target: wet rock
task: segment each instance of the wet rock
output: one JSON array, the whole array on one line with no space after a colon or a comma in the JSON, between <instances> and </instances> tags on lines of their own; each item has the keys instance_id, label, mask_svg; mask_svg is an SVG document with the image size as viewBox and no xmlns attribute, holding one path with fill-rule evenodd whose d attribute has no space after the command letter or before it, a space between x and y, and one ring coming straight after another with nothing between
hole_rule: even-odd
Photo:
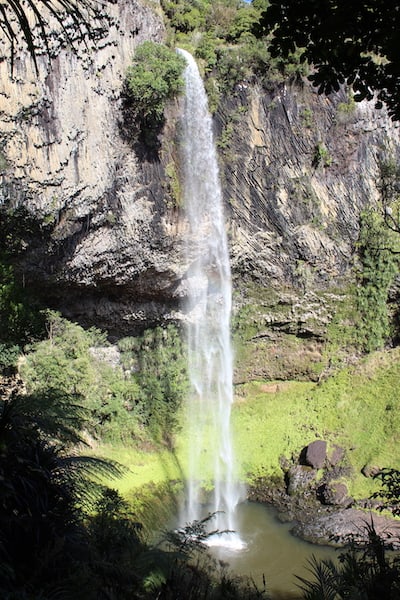
<instances>
[{"instance_id":1,"label":"wet rock","mask_svg":"<svg viewBox=\"0 0 400 600\"><path fill-rule=\"evenodd\" d=\"M365 511L379 508L378 504L369 500L360 510L361 505L350 507L327 505L322 504L316 498L314 494L299 494L289 495L282 486L268 478L260 478L248 491L249 500L273 505L279 512L279 520L292 524L291 532L295 535L315 544L325 544L342 546L348 543L350 535L355 541L368 541L368 526L372 523L377 533L394 549L399 549L400 531L400 521L372 512Z\"/></svg>"},{"instance_id":2,"label":"wet rock","mask_svg":"<svg viewBox=\"0 0 400 600\"><path fill-rule=\"evenodd\" d=\"M303 449L300 460L303 463L315 469L320 469L325 465L327 458L327 445L326 441L322 440L316 440Z\"/></svg>"},{"instance_id":3,"label":"wet rock","mask_svg":"<svg viewBox=\"0 0 400 600\"><path fill-rule=\"evenodd\" d=\"M318 489L318 496L322 503L326 505L349 507L355 501L348 494L348 490L346 485L343 482L331 481L324 484Z\"/></svg>"},{"instance_id":4,"label":"wet rock","mask_svg":"<svg viewBox=\"0 0 400 600\"><path fill-rule=\"evenodd\" d=\"M348 543L350 537L357 542L366 542L368 539L368 526L373 525L377 534L388 543L389 547L397 549L400 531L400 525L398 522L383 516L358 510L354 508L349 508L328 512L324 510L319 514L315 514L313 519L310 519L306 522L297 522L292 529L292 533L310 542L322 544L326 543L340 545Z\"/></svg>"},{"instance_id":5,"label":"wet rock","mask_svg":"<svg viewBox=\"0 0 400 600\"><path fill-rule=\"evenodd\" d=\"M91 356L96 360L107 364L115 369L121 364L120 357L120 353L118 347L114 345L110 345L112 346L93 347L89 349Z\"/></svg>"},{"instance_id":6,"label":"wet rock","mask_svg":"<svg viewBox=\"0 0 400 600\"><path fill-rule=\"evenodd\" d=\"M307 466L303 465L293 465L288 471L286 475L287 483L287 493L290 495L301 493L305 493L311 489L315 483L316 476L316 472L311 468Z\"/></svg>"}]
</instances>

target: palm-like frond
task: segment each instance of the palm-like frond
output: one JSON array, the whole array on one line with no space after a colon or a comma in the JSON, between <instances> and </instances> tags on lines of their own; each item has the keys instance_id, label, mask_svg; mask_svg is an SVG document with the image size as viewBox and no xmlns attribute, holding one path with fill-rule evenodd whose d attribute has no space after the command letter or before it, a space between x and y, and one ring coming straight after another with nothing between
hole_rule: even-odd
<instances>
[{"instance_id":1,"label":"palm-like frond","mask_svg":"<svg viewBox=\"0 0 400 600\"><path fill-rule=\"evenodd\" d=\"M70 481L74 489L74 497L79 506L88 510L92 511L98 501L104 490L104 486L101 481L103 478L108 480L114 478L120 478L127 470L127 468L113 461L105 460L97 457L77 455L79 456L71 456L59 457L57 468L57 475L64 481Z\"/></svg>"},{"instance_id":2,"label":"palm-like frond","mask_svg":"<svg viewBox=\"0 0 400 600\"><path fill-rule=\"evenodd\" d=\"M50 388L36 393L26 395L13 392L9 399L0 401L0 439L16 435L20 438L26 436L31 439L34 434L44 439L56 439L66 447L82 442L81 431L87 416L87 412L83 406L78 403L77 398L65 395L65 392Z\"/></svg>"},{"instance_id":3,"label":"palm-like frond","mask_svg":"<svg viewBox=\"0 0 400 600\"><path fill-rule=\"evenodd\" d=\"M205 550L207 539L215 535L226 533L226 531L221 531L217 530L209 531L207 529L210 521L215 517L216 513L211 513L202 519L195 520L181 528L164 532L164 536L161 540L161 545L165 545L171 550L177 552L180 556L184 556L188 558L195 552Z\"/></svg>"},{"instance_id":4,"label":"palm-like frond","mask_svg":"<svg viewBox=\"0 0 400 600\"><path fill-rule=\"evenodd\" d=\"M5 565L4 577L9 578L6 583L0 578L0 597L3 590L16 589L27 590L32 585L35 589L44 582L52 581L56 584L64 579L64 573L71 575L71 562L75 557L88 555L88 534L83 525L87 516L95 513L97 502L103 490L101 478L119 477L124 469L116 463L90 456L71 455L70 443L79 440L79 428L82 423L81 406L53 391L35 396L23 396L16 394L0 402L0 564ZM49 576L49 570L55 570L55 575Z\"/></svg>"},{"instance_id":5,"label":"palm-like frond","mask_svg":"<svg viewBox=\"0 0 400 600\"><path fill-rule=\"evenodd\" d=\"M339 600L341 597L339 593L341 578L341 574L332 560L324 560L320 561L314 556L308 561L309 565L306 569L312 574L313 579L309 580L299 576L295 576L301 583L297 585L304 593L304 600Z\"/></svg>"}]
</instances>

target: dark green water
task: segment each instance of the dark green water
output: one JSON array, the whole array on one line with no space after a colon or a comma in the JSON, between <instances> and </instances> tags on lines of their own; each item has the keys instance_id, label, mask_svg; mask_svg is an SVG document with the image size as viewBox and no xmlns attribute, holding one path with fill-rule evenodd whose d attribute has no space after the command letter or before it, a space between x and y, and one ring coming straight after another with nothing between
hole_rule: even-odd
<instances>
[{"instance_id":1,"label":"dark green water","mask_svg":"<svg viewBox=\"0 0 400 600\"><path fill-rule=\"evenodd\" d=\"M261 588L265 577L267 589L275 599L290 600L300 597L295 575L312 578L306 567L307 560L313 555L320 559L337 557L338 551L331 547L314 545L297 538L290 533L291 524L281 523L276 517L276 512L273 508L255 503L247 502L239 505L237 509L238 523L238 532L241 538L246 544L246 549L235 551L220 547L215 547L211 549L212 554L229 565L233 572L251 577Z\"/></svg>"}]
</instances>

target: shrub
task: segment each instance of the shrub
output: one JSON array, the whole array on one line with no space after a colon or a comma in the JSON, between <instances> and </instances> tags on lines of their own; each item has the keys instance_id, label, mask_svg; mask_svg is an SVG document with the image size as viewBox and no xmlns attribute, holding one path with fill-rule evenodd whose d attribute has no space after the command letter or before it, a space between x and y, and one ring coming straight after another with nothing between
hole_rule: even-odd
<instances>
[{"instance_id":1,"label":"shrub","mask_svg":"<svg viewBox=\"0 0 400 600\"><path fill-rule=\"evenodd\" d=\"M182 342L178 331L174 326L170 325L165 328L159 327L145 332L140 342L138 357L139 368L137 379L140 390L139 395L142 402L147 424L155 440L170 443L172 435L177 428L179 408L187 392L188 386L186 363L184 356Z\"/></svg>"},{"instance_id":2,"label":"shrub","mask_svg":"<svg viewBox=\"0 0 400 600\"><path fill-rule=\"evenodd\" d=\"M44 336L45 317L38 300L29 290L18 283L13 267L0 261L0 321L1 325L0 332L0 372L15 365L20 351L27 343Z\"/></svg>"},{"instance_id":3,"label":"shrub","mask_svg":"<svg viewBox=\"0 0 400 600\"><path fill-rule=\"evenodd\" d=\"M210 0L161 0L161 5L168 19L170 24L176 31L186 33L204 27L206 14L209 8Z\"/></svg>"},{"instance_id":4,"label":"shrub","mask_svg":"<svg viewBox=\"0 0 400 600\"><path fill-rule=\"evenodd\" d=\"M339 556L339 564L329 560L318 561L314 555L309 562L308 569L312 576L312 580L297 576L299 582L298 586L303 592L302 599L307 600L323 599L328 600L342 600L362 598L366 600L377 600L383 598L390 600L399 598L400 588L400 566L398 557L389 554L383 540L376 531L373 524L366 521L365 527L369 540L364 544L358 543L350 537L348 546Z\"/></svg>"},{"instance_id":5,"label":"shrub","mask_svg":"<svg viewBox=\"0 0 400 600\"><path fill-rule=\"evenodd\" d=\"M186 64L184 59L174 51L161 44L147 41L137 47L133 61L127 72L127 85L129 97L135 105L137 116L143 121L149 121L155 123L162 121L164 109L167 101L177 95L181 90L183 86L182 72Z\"/></svg>"},{"instance_id":6,"label":"shrub","mask_svg":"<svg viewBox=\"0 0 400 600\"><path fill-rule=\"evenodd\" d=\"M329 152L325 146L322 142L318 142L315 147L312 161L312 165L315 169L319 166L327 167L331 165L332 159Z\"/></svg>"},{"instance_id":7,"label":"shrub","mask_svg":"<svg viewBox=\"0 0 400 600\"><path fill-rule=\"evenodd\" d=\"M358 284L356 296L357 309L360 315L360 322L358 332L358 339L361 346L367 352L383 347L390 334L389 320L387 304L389 288L398 269L398 257L396 253L398 242L394 233L387 229L381 216L369 210L361 215L361 224L358 245L358 255L360 263L358 275Z\"/></svg>"},{"instance_id":8,"label":"shrub","mask_svg":"<svg viewBox=\"0 0 400 600\"><path fill-rule=\"evenodd\" d=\"M96 359L91 351L92 347L105 344L105 335L94 328L86 331L81 327L62 318L56 313L49 312L47 325L49 338L35 344L20 366L20 372L29 393L41 393L50 388L57 390L64 395L77 397L88 412L87 428L92 436L108 441L122 440L128 442L139 436L141 420L137 384L132 378L124 376L121 367L114 368L103 361Z\"/></svg>"}]
</instances>

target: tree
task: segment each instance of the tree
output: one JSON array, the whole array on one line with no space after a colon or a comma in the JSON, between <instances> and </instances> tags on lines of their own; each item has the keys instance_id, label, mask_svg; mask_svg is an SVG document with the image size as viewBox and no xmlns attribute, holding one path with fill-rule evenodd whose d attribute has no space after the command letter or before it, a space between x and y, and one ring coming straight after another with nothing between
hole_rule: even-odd
<instances>
[{"instance_id":1,"label":"tree","mask_svg":"<svg viewBox=\"0 0 400 600\"><path fill-rule=\"evenodd\" d=\"M67 579L75 576L74 571L88 545L84 522L85 515L93 510L93 500L99 491L94 478L119 475L122 471L116 464L96 458L75 455L72 450L81 439L80 432L84 411L73 399L50 389L40 394L22 395L14 392L10 397L0 397L0 592L1 598L47 598L47 593L63 587Z\"/></svg>"},{"instance_id":2,"label":"tree","mask_svg":"<svg viewBox=\"0 0 400 600\"><path fill-rule=\"evenodd\" d=\"M390 323L388 309L388 300L389 290L394 278L398 271L399 264L398 249L398 236L388 230L384 221L380 214L371 210L362 212L360 219L360 231L357 243L357 251L359 262L357 277L356 306L359 319L357 330L357 339L364 351L369 352L383 348L390 335Z\"/></svg>"},{"instance_id":3,"label":"tree","mask_svg":"<svg viewBox=\"0 0 400 600\"><path fill-rule=\"evenodd\" d=\"M386 468L376 474L374 478L380 480L383 488L379 491L374 493L372 497L375 498L383 499L382 510L389 509L392 514L396 516L400 516L400 471L396 469Z\"/></svg>"},{"instance_id":4,"label":"tree","mask_svg":"<svg viewBox=\"0 0 400 600\"><path fill-rule=\"evenodd\" d=\"M341 84L346 83L353 86L356 101L375 99L377 108L381 108L384 102L393 120L400 120L400 38L398 34L400 27L400 3L383 0L354 0L351 4L346 0L271 0L269 6L262 14L261 19L255 30L258 35L273 32L271 47L272 55L286 58L298 48L302 48L302 58L316 69L309 77L320 93L328 93L338 90Z\"/></svg>"}]
</instances>

